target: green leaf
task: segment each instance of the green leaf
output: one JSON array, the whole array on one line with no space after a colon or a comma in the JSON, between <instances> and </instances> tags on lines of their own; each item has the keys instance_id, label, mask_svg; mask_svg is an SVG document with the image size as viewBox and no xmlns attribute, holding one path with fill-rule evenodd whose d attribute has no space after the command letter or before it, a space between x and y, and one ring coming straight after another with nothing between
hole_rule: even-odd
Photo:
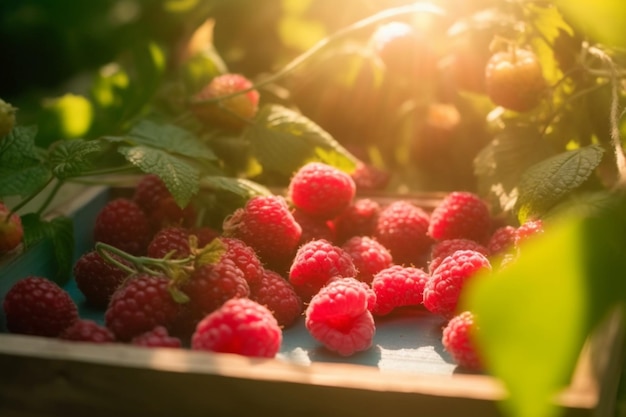
<instances>
[{"instance_id":1,"label":"green leaf","mask_svg":"<svg viewBox=\"0 0 626 417\"><path fill-rule=\"evenodd\" d=\"M531 217L540 217L557 203L587 180L601 161L605 150L598 145L591 145L586 147L561 153L536 164L529 168L520 178L519 191L519 197L517 203L518 217L521 224Z\"/></svg>"},{"instance_id":2,"label":"green leaf","mask_svg":"<svg viewBox=\"0 0 626 417\"><path fill-rule=\"evenodd\" d=\"M305 163L312 161L320 161L336 167L348 173L355 169L357 160L330 135L309 119L299 113L279 105L267 105L260 110L255 124L246 130L244 137L251 142L253 155L257 158L264 169L289 176Z\"/></svg>"},{"instance_id":3,"label":"green leaf","mask_svg":"<svg viewBox=\"0 0 626 417\"><path fill-rule=\"evenodd\" d=\"M28 196L43 187L51 177L51 172L44 164L39 151L35 145L35 138L37 134L37 128L33 126L16 126L0 143L0 199L9 196Z\"/></svg>"},{"instance_id":4,"label":"green leaf","mask_svg":"<svg viewBox=\"0 0 626 417\"><path fill-rule=\"evenodd\" d=\"M34 213L29 213L21 217L24 228L24 245L26 249L45 239L49 239L52 243L57 267L55 275L51 278L60 285L64 284L69 280L74 258L74 235L73 222L68 217L56 217L48 221L43 219L38 215Z\"/></svg>"},{"instance_id":5,"label":"green leaf","mask_svg":"<svg viewBox=\"0 0 626 417\"><path fill-rule=\"evenodd\" d=\"M513 209L517 200L519 180L524 171L532 165L554 154L552 150L534 127L528 126L508 126L496 136L493 141L478 153L474 161L474 171L477 178L479 193L484 196L493 203L494 207L504 211L509 211Z\"/></svg>"},{"instance_id":6,"label":"green leaf","mask_svg":"<svg viewBox=\"0 0 626 417\"><path fill-rule=\"evenodd\" d=\"M598 209L589 211L583 217L580 210L551 222L543 234L522 246L519 258L493 274L479 276L469 282L462 295L461 305L474 313L479 330L476 334L478 347L485 360L488 373L503 381L509 394L503 405L512 417L542 417L553 416L558 412L553 403L555 395L568 384L582 347L589 333L614 305L626 299L625 283L616 272L625 269L626 223L624 197L605 199Z\"/></svg>"},{"instance_id":7,"label":"green leaf","mask_svg":"<svg viewBox=\"0 0 626 417\"><path fill-rule=\"evenodd\" d=\"M579 28L581 32L587 34L595 41L622 48L626 47L626 28L616 16L624 16L626 13L626 4L621 0L605 0L600 2L592 0L555 0L554 3L564 14L568 18Z\"/></svg>"},{"instance_id":8,"label":"green leaf","mask_svg":"<svg viewBox=\"0 0 626 417\"><path fill-rule=\"evenodd\" d=\"M218 262L226 250L226 247L221 239L218 238L214 239L203 247L199 249L195 262L195 268L210 264L214 264Z\"/></svg>"},{"instance_id":9,"label":"green leaf","mask_svg":"<svg viewBox=\"0 0 626 417\"><path fill-rule=\"evenodd\" d=\"M273 194L270 190L258 183L245 179L221 176L203 176L200 180L200 184L201 188L207 188L215 190L221 190L230 192L245 199L247 199L257 195L269 195Z\"/></svg>"},{"instance_id":10,"label":"green leaf","mask_svg":"<svg viewBox=\"0 0 626 417\"><path fill-rule=\"evenodd\" d=\"M87 140L78 139L74 140L57 142L50 152L48 158L48 163L56 177L60 179L64 179L69 177L78 176L93 166L93 158L95 154L98 154L104 150L103 143L95 140Z\"/></svg>"}]
</instances>

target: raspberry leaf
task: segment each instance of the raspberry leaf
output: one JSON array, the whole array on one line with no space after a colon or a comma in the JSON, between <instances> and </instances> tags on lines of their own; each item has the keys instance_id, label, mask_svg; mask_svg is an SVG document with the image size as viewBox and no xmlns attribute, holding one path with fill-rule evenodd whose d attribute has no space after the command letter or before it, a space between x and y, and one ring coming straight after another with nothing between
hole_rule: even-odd
<instances>
[{"instance_id":1,"label":"raspberry leaf","mask_svg":"<svg viewBox=\"0 0 626 417\"><path fill-rule=\"evenodd\" d=\"M88 140L77 139L75 140L58 142L51 150L48 157L48 162L55 176L60 179L76 176L80 175L93 166L93 155L99 153L104 149L102 141Z\"/></svg>"},{"instance_id":2,"label":"raspberry leaf","mask_svg":"<svg viewBox=\"0 0 626 417\"><path fill-rule=\"evenodd\" d=\"M586 147L561 153L536 164L529 168L520 178L519 191L519 197L517 202L518 218L521 224L531 217L540 217L561 200L585 182L591 175L602 159L605 150L600 145L591 145Z\"/></svg>"},{"instance_id":3,"label":"raspberry leaf","mask_svg":"<svg viewBox=\"0 0 626 417\"><path fill-rule=\"evenodd\" d=\"M35 145L35 138L37 134L37 128L33 126L16 126L0 143L0 199L9 196L27 196L38 191L51 179L52 175L46 165L42 163L43 159L42 153Z\"/></svg>"},{"instance_id":4,"label":"raspberry leaf","mask_svg":"<svg viewBox=\"0 0 626 417\"><path fill-rule=\"evenodd\" d=\"M198 249L198 251L195 262L195 267L198 268L204 265L211 264L215 264L219 261L226 250L226 247L223 242L219 239L213 239L212 241L203 247Z\"/></svg>"},{"instance_id":5,"label":"raspberry leaf","mask_svg":"<svg viewBox=\"0 0 626 417\"><path fill-rule=\"evenodd\" d=\"M221 190L230 192L245 199L247 199L257 195L270 195L273 193L261 184L245 179L221 176L214 176L203 176L200 180L200 186L203 188L207 188L215 190Z\"/></svg>"},{"instance_id":6,"label":"raspberry leaf","mask_svg":"<svg viewBox=\"0 0 626 417\"><path fill-rule=\"evenodd\" d=\"M336 141L332 136L306 117L294 111L279 105L268 105L261 108L257 116L256 123L245 131L244 137L250 141L253 153L265 170L272 171L289 176L307 162L318 161L326 163L347 172L353 171L356 166L356 158Z\"/></svg>"}]
</instances>

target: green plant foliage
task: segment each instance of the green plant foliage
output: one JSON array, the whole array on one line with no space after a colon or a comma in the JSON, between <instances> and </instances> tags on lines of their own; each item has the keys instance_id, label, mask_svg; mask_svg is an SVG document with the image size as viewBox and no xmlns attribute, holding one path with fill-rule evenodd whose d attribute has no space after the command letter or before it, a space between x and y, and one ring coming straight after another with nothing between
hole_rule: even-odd
<instances>
[{"instance_id":1,"label":"green plant foliage","mask_svg":"<svg viewBox=\"0 0 626 417\"><path fill-rule=\"evenodd\" d=\"M55 177L61 180L75 176L79 176L85 172L93 166L93 156L102 153L104 144L101 141L76 139L76 140L57 142L50 150L48 157L48 163Z\"/></svg>"},{"instance_id":2,"label":"green plant foliage","mask_svg":"<svg viewBox=\"0 0 626 417\"><path fill-rule=\"evenodd\" d=\"M604 0L600 2L591 0L555 0L554 4L566 14L575 24L581 28L581 31L588 34L597 41L616 47L626 47L626 29L618 17L626 15L626 4L620 0Z\"/></svg>"},{"instance_id":3,"label":"green plant foliage","mask_svg":"<svg viewBox=\"0 0 626 417\"><path fill-rule=\"evenodd\" d=\"M273 193L270 190L258 183L245 179L222 176L204 176L200 178L200 187L209 189L227 191L245 199L248 199L254 196L261 195L269 195Z\"/></svg>"}]
</instances>

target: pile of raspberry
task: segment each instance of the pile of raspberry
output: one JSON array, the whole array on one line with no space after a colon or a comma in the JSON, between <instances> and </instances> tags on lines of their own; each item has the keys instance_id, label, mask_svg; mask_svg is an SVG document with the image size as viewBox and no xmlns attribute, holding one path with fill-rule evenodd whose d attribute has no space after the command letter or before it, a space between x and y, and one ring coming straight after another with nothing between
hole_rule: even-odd
<instances>
[{"instance_id":1,"label":"pile of raspberry","mask_svg":"<svg viewBox=\"0 0 626 417\"><path fill-rule=\"evenodd\" d=\"M344 357L371 348L381 317L417 309L446 319L441 334L443 346L460 367L481 371L483 361L474 341L478 328L472 312L459 310L458 303L466 283L482 272L503 267L518 255L521 244L544 229L539 219L520 226L501 226L493 219L488 205L477 195L466 191L451 192L434 207L424 208L407 198L384 203L357 194L357 183L351 175L324 163L310 162L294 173L284 195L261 195L253 197L225 218L220 230L196 226L198 209L193 203L181 209L158 176L147 175L140 180L131 197L113 199L98 213L93 232L96 247L80 257L73 268L76 285L89 305L104 312L100 323L80 318L75 300L62 288L44 277L31 276L18 281L8 292L2 305L10 332L94 343L127 343L147 347L185 348L258 357L275 357L281 349L283 330L302 322L312 337L327 349Z\"/></svg>"}]
</instances>

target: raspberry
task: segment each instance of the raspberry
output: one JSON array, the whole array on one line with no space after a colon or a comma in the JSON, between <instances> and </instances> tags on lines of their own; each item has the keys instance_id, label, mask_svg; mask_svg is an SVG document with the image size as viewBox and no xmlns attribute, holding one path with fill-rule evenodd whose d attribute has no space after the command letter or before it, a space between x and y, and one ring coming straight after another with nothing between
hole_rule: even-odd
<instances>
[{"instance_id":1,"label":"raspberry","mask_svg":"<svg viewBox=\"0 0 626 417\"><path fill-rule=\"evenodd\" d=\"M196 236L198 240L198 247L201 248L205 246L209 243L215 238L220 236L220 233L212 228L204 226L202 227L194 227L190 229L191 234Z\"/></svg>"},{"instance_id":2,"label":"raspberry","mask_svg":"<svg viewBox=\"0 0 626 417\"><path fill-rule=\"evenodd\" d=\"M183 345L179 338L170 336L167 329L163 326L156 326L155 328L132 338L130 342L133 345L147 347L162 347L179 348Z\"/></svg>"},{"instance_id":3,"label":"raspberry","mask_svg":"<svg viewBox=\"0 0 626 417\"><path fill-rule=\"evenodd\" d=\"M445 258L437 268L432 273L424 288L423 303L426 308L431 312L448 316L454 314L456 309L459 298L466 281L480 271L486 269L490 270L491 266L487 258L479 252L471 250L459 250Z\"/></svg>"},{"instance_id":4,"label":"raspberry","mask_svg":"<svg viewBox=\"0 0 626 417\"><path fill-rule=\"evenodd\" d=\"M445 258L458 250L473 250L479 252L485 256L488 257L490 253L487 248L475 241L461 238L454 239L449 239L440 241L434 244L431 250L431 260L429 264L429 270L430 272L434 271Z\"/></svg>"},{"instance_id":5,"label":"raspberry","mask_svg":"<svg viewBox=\"0 0 626 417\"><path fill-rule=\"evenodd\" d=\"M140 334L150 330L159 325L167 327L174 323L180 311L179 304L175 302L169 291L169 277L151 275L144 273L140 273L130 277L125 284L114 293L105 312L105 324L115 335L118 340L127 341Z\"/></svg>"},{"instance_id":6,"label":"raspberry","mask_svg":"<svg viewBox=\"0 0 626 417\"><path fill-rule=\"evenodd\" d=\"M366 350L371 347L375 331L375 323L370 309L375 301L375 296L372 290L365 284L353 278L340 278L334 280L320 290L312 299L306 311L305 325L311 336L321 343L330 350L338 353L343 356L348 356L360 351Z\"/></svg>"},{"instance_id":7,"label":"raspberry","mask_svg":"<svg viewBox=\"0 0 626 417\"><path fill-rule=\"evenodd\" d=\"M191 227L195 223L196 213L194 206L190 204L184 208L178 206L169 190L164 182L159 176L152 174L146 174L140 179L135 188L131 199L145 212L153 232L155 232L164 227L173 226Z\"/></svg>"},{"instance_id":8,"label":"raspberry","mask_svg":"<svg viewBox=\"0 0 626 417\"><path fill-rule=\"evenodd\" d=\"M24 232L21 219L18 215L14 213L9 216L10 210L4 203L0 202L0 256L11 251L18 247L22 241Z\"/></svg>"},{"instance_id":9,"label":"raspberry","mask_svg":"<svg viewBox=\"0 0 626 417\"><path fill-rule=\"evenodd\" d=\"M355 183L349 175L339 169L323 163L311 162L301 167L292 177L288 189L288 197L295 207L312 216L328 220L333 218L349 206L355 196L356 188Z\"/></svg>"},{"instance_id":10,"label":"raspberry","mask_svg":"<svg viewBox=\"0 0 626 417\"><path fill-rule=\"evenodd\" d=\"M325 285L331 278L340 277L355 277L357 273L355 266L349 254L342 249L325 240L315 240L302 245L297 252L289 272L289 280L303 300L307 301Z\"/></svg>"},{"instance_id":11,"label":"raspberry","mask_svg":"<svg viewBox=\"0 0 626 417\"><path fill-rule=\"evenodd\" d=\"M482 244L486 244L490 236L491 224L491 218L488 206L475 193L459 191L448 194L437 206L432 213L428 233L434 240L442 240L458 238L463 238L477 241Z\"/></svg>"},{"instance_id":12,"label":"raspberry","mask_svg":"<svg viewBox=\"0 0 626 417\"><path fill-rule=\"evenodd\" d=\"M201 318L205 315L215 310L231 298L246 297L250 296L250 289L242 271L231 259L226 258L222 258L217 264L206 264L199 267L192 273L189 279L181 288L190 298L191 307L194 311L197 318Z\"/></svg>"},{"instance_id":13,"label":"raspberry","mask_svg":"<svg viewBox=\"0 0 626 417\"><path fill-rule=\"evenodd\" d=\"M467 369L476 371L482 369L482 362L473 339L473 333L477 331L473 314L468 310L457 315L451 319L443 330L442 343L445 349L459 366Z\"/></svg>"},{"instance_id":14,"label":"raspberry","mask_svg":"<svg viewBox=\"0 0 626 417\"><path fill-rule=\"evenodd\" d=\"M118 287L122 284L128 273L102 258L98 252L94 250L81 255L74 265L73 272L76 284L79 290L85 296L86 302L97 308L106 308L112 295Z\"/></svg>"},{"instance_id":15,"label":"raspberry","mask_svg":"<svg viewBox=\"0 0 626 417\"><path fill-rule=\"evenodd\" d=\"M384 269L392 265L392 257L390 253L384 246L374 239L366 236L354 236L344 243L341 248L350 255L357 271L356 278L369 284L372 280L375 274Z\"/></svg>"},{"instance_id":16,"label":"raspberry","mask_svg":"<svg viewBox=\"0 0 626 417\"><path fill-rule=\"evenodd\" d=\"M226 247L226 251L221 257L230 259L243 273L245 279L249 285L259 282L263 274L263 267L254 249L241 240L234 238L220 238Z\"/></svg>"},{"instance_id":17,"label":"raspberry","mask_svg":"<svg viewBox=\"0 0 626 417\"><path fill-rule=\"evenodd\" d=\"M168 226L170 227L165 227L155 233L150 242L147 249L147 256L153 258L163 258L170 253L170 259L181 259L189 256L191 252L189 241L190 233L186 228L175 226Z\"/></svg>"},{"instance_id":18,"label":"raspberry","mask_svg":"<svg viewBox=\"0 0 626 417\"><path fill-rule=\"evenodd\" d=\"M290 327L303 312L303 305L302 301L291 284L279 274L269 269L265 269L260 281L252 286L250 298L269 309L275 317L279 325L285 327Z\"/></svg>"},{"instance_id":19,"label":"raspberry","mask_svg":"<svg viewBox=\"0 0 626 417\"><path fill-rule=\"evenodd\" d=\"M372 165L361 162L357 164L355 170L350 175L355 183L356 189L359 190L382 190L388 185L390 178L390 174L386 171L379 169Z\"/></svg>"},{"instance_id":20,"label":"raspberry","mask_svg":"<svg viewBox=\"0 0 626 417\"><path fill-rule=\"evenodd\" d=\"M393 265L377 273L374 277L371 284L372 288L376 295L376 305L372 313L380 316L388 314L396 308L407 306L418 306L422 304L424 288L430 276L424 270L413 267L406 267L398 265Z\"/></svg>"},{"instance_id":21,"label":"raspberry","mask_svg":"<svg viewBox=\"0 0 626 417\"><path fill-rule=\"evenodd\" d=\"M96 218L93 233L94 241L106 243L133 255L144 255L151 237L148 221L145 214L135 202L129 199L123 198L118 198L108 202L99 212Z\"/></svg>"},{"instance_id":22,"label":"raspberry","mask_svg":"<svg viewBox=\"0 0 626 417\"><path fill-rule=\"evenodd\" d=\"M95 343L110 343L115 342L115 335L107 328L99 324L92 320L84 319L78 319L60 333L58 337L63 340L88 342Z\"/></svg>"},{"instance_id":23,"label":"raspberry","mask_svg":"<svg viewBox=\"0 0 626 417\"><path fill-rule=\"evenodd\" d=\"M244 127L248 121L252 119L256 114L258 110L259 94L257 90L253 89L252 90L218 102L219 103L196 103L192 105L192 110L196 117L203 123L209 126L214 126L234 130L238 130ZM252 82L242 75L233 73L220 75L214 78L198 93L193 97L197 100L206 100L229 95L253 87Z\"/></svg>"},{"instance_id":24,"label":"raspberry","mask_svg":"<svg viewBox=\"0 0 626 417\"><path fill-rule=\"evenodd\" d=\"M16 119L15 114L17 109L10 104L1 99L0 100L0 139L4 137L10 133L15 125Z\"/></svg>"},{"instance_id":25,"label":"raspberry","mask_svg":"<svg viewBox=\"0 0 626 417\"><path fill-rule=\"evenodd\" d=\"M518 227L515 233L514 245L517 248L532 237L543 233L544 231L543 222L539 219L535 219L533 220L528 220Z\"/></svg>"},{"instance_id":26,"label":"raspberry","mask_svg":"<svg viewBox=\"0 0 626 417\"><path fill-rule=\"evenodd\" d=\"M432 242L427 233L429 222L429 216L426 211L405 200L396 200L382 209L378 217L374 236L381 244L387 248L392 255L395 264L420 265L424 263Z\"/></svg>"},{"instance_id":27,"label":"raspberry","mask_svg":"<svg viewBox=\"0 0 626 417\"><path fill-rule=\"evenodd\" d=\"M376 225L381 208L380 204L374 200L366 198L361 198L356 200L333 220L336 233L336 240L340 245L353 236L371 236L375 234Z\"/></svg>"},{"instance_id":28,"label":"raspberry","mask_svg":"<svg viewBox=\"0 0 626 417\"><path fill-rule=\"evenodd\" d=\"M302 227L302 236L301 234L300 245L312 240L323 239L333 242L335 239L335 231L332 222L328 220L316 218L296 208L292 213L296 222Z\"/></svg>"},{"instance_id":29,"label":"raspberry","mask_svg":"<svg viewBox=\"0 0 626 417\"><path fill-rule=\"evenodd\" d=\"M253 248L262 261L270 265L283 265L291 261L299 244L302 232L300 225L296 222L283 197L270 195L272 196L256 196L249 199L245 206L236 210L233 214L224 220L223 228L225 237L234 237L240 239Z\"/></svg>"},{"instance_id":30,"label":"raspberry","mask_svg":"<svg viewBox=\"0 0 626 417\"><path fill-rule=\"evenodd\" d=\"M235 298L224 303L221 307L205 317L198 324L191 340L191 348L195 350L203 350L226 353L232 353L252 357L260 357L273 358L279 351L282 341L282 331L272 313L265 307L247 298Z\"/></svg>"},{"instance_id":31,"label":"raspberry","mask_svg":"<svg viewBox=\"0 0 626 417\"><path fill-rule=\"evenodd\" d=\"M56 337L66 328L79 318L77 306L68 293L55 283L43 277L29 276L14 284L7 292L3 304L3 308L6 319L6 325L8 330L13 333L50 337Z\"/></svg>"},{"instance_id":32,"label":"raspberry","mask_svg":"<svg viewBox=\"0 0 626 417\"><path fill-rule=\"evenodd\" d=\"M512 250L515 244L516 228L512 226L503 226L496 229L492 234L490 238L487 246L491 256L500 256L504 255Z\"/></svg>"}]
</instances>

